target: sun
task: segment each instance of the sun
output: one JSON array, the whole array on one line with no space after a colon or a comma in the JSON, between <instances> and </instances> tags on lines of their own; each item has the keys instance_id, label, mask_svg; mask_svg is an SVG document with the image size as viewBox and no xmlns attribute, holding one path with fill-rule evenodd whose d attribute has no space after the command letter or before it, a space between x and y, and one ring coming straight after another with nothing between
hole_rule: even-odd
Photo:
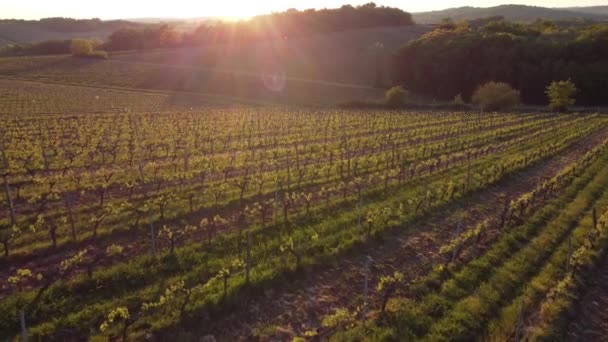
<instances>
[{"instance_id":1,"label":"sun","mask_svg":"<svg viewBox=\"0 0 608 342\"><path fill-rule=\"evenodd\" d=\"M222 4L215 4L210 8L206 6L205 10L212 13L217 17L222 19L234 21L242 20L246 20L251 18L256 15L261 14L259 11L259 6L255 6L255 3L249 2L239 2L236 4L231 1L227 1Z\"/></svg>"}]
</instances>

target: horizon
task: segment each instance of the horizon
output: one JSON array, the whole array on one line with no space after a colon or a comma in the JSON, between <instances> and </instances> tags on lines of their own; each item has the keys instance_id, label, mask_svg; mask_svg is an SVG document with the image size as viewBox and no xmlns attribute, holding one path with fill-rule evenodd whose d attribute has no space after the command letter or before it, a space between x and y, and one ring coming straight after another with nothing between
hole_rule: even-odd
<instances>
[{"instance_id":1,"label":"horizon","mask_svg":"<svg viewBox=\"0 0 608 342\"><path fill-rule=\"evenodd\" d=\"M248 19L255 16L276 12L281 12L291 8L302 10L308 9L337 8L347 4L356 6L372 2L368 0L360 1L311 0L306 2L298 0L281 1L275 0L267 1L261 6L249 3L245 6L239 1L225 1L221 4L209 5L202 5L191 0L175 0L174 5L169 8L158 2L151 2L142 10L141 6L134 4L125 5L116 0L109 0L105 2L103 8L82 2L74 3L70 0L62 0L40 3L36 0L25 0L10 4L2 12L7 14L0 19L13 19L36 20L53 17L67 17L77 19L99 18L103 20L159 18L157 19L185 19L216 18L237 20ZM565 0L555 1L548 5L543 0L516 1L505 3L500 1L486 0L477 0L465 2L449 0L434 1L432 4L426 3L402 5L399 0L375 1L378 6L396 7L411 13L438 11L451 8L468 7L477 7L484 8L505 5L525 5L552 8L585 7L607 5L600 0L587 0L583 1Z\"/></svg>"}]
</instances>

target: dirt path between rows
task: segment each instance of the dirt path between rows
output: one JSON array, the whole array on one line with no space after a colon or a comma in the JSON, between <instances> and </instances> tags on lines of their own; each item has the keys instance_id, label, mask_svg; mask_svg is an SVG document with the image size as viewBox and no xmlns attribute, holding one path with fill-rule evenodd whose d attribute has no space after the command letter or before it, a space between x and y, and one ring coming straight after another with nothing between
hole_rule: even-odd
<instances>
[{"instance_id":1,"label":"dirt path between rows","mask_svg":"<svg viewBox=\"0 0 608 342\"><path fill-rule=\"evenodd\" d=\"M569 323L566 338L567 341L579 341L583 342L602 341L608 341L608 301L608 258L605 259L599 269L588 279L589 285L584 295L576 305L575 314L573 315L574 319Z\"/></svg>"},{"instance_id":2,"label":"dirt path between rows","mask_svg":"<svg viewBox=\"0 0 608 342\"><path fill-rule=\"evenodd\" d=\"M214 335L221 341L248 340L255 339L253 331L265 331L263 340L286 341L307 331L314 330L321 332L320 321L323 316L331 314L338 308L355 309L357 298L361 298L364 286L364 271L367 255L373 259L370 281L370 306L372 310L378 308L380 297L374 289L380 277L398 271L405 275L405 283L428 272L432 266L443 259L437 250L452 238L457 222L461 219L465 228L469 229L489 217L496 217L504 204L503 197L514 198L533 189L540 179L553 177L560 170L608 137L608 129L603 129L574 144L558 155L536 164L472 196L464 203L451 207L449 212L420 221L405 232L392 232L379 244L362 249L356 257L348 257L316 272L295 284L290 289L268 290L263 295L251 299L246 310L241 310L221 319L201 324L207 328L203 331ZM608 275L604 278L608 283ZM608 330L608 322L604 328Z\"/></svg>"}]
</instances>

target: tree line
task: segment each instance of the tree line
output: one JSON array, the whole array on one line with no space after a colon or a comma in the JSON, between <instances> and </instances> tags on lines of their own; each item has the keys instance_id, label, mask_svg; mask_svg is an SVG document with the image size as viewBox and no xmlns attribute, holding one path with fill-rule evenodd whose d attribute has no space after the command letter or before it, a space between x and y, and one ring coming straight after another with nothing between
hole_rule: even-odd
<instances>
[{"instance_id":1,"label":"tree line","mask_svg":"<svg viewBox=\"0 0 608 342\"><path fill-rule=\"evenodd\" d=\"M99 49L107 51L133 50L188 46L196 46L220 43L246 43L269 39L286 39L318 33L326 33L354 29L387 26L414 25L411 14L400 9L381 6L371 3L359 6L346 5L335 9L310 9L302 11L294 9L255 17L249 20L234 22L209 21L203 23L191 32L183 32L171 26L164 24L137 26L122 28L110 35L107 41L99 45ZM70 40L65 41L53 41L23 45L14 45L0 51L0 55L57 54L70 52Z\"/></svg>"},{"instance_id":2,"label":"tree line","mask_svg":"<svg viewBox=\"0 0 608 342\"><path fill-rule=\"evenodd\" d=\"M491 81L504 82L519 90L523 102L531 104L547 104L546 87L554 81L571 79L577 88L576 103L582 105L608 105L605 90L608 86L608 24L593 24L586 22L560 23L540 20L530 24L510 23L499 17L454 24L448 19L434 30L402 47L395 55L393 61L394 83L405 86L408 90L442 100L450 100L460 94L467 100L471 99L475 90L481 85Z\"/></svg>"}]
</instances>

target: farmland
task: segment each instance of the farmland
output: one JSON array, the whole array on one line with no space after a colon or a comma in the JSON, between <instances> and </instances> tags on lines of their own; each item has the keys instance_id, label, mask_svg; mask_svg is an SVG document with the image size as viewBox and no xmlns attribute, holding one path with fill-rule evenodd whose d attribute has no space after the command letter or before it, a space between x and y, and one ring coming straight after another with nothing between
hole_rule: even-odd
<instances>
[{"instance_id":1,"label":"farmland","mask_svg":"<svg viewBox=\"0 0 608 342\"><path fill-rule=\"evenodd\" d=\"M193 92L247 99L251 102L276 102L288 104L319 105L337 104L354 98L374 100L383 97L383 90L371 87L357 84L344 84L337 82L327 82L315 79L286 78L280 92L264 86L264 74L237 70L212 69L195 66L157 63L135 62L111 59L106 61L86 60L75 60L69 56L51 56L45 57L0 58L0 71L5 78L75 85L106 87L133 88L162 91Z\"/></svg>"},{"instance_id":2,"label":"farmland","mask_svg":"<svg viewBox=\"0 0 608 342\"><path fill-rule=\"evenodd\" d=\"M264 340L290 340L295 337L350 340L360 336L430 340L470 339L476 337L559 336L560 323L574 304L570 299L578 284L606 251L608 195L608 117L601 114L404 112L400 111L364 111L275 105L260 106L226 97L120 89L102 85L84 86L6 80L0 81L1 145L3 189L0 199L0 239L3 245L0 272L0 340L19 336L21 316L31 337L58 340L115 336L136 340L180 335L185 339L211 334L222 340L258 338Z\"/></svg>"}]
</instances>

